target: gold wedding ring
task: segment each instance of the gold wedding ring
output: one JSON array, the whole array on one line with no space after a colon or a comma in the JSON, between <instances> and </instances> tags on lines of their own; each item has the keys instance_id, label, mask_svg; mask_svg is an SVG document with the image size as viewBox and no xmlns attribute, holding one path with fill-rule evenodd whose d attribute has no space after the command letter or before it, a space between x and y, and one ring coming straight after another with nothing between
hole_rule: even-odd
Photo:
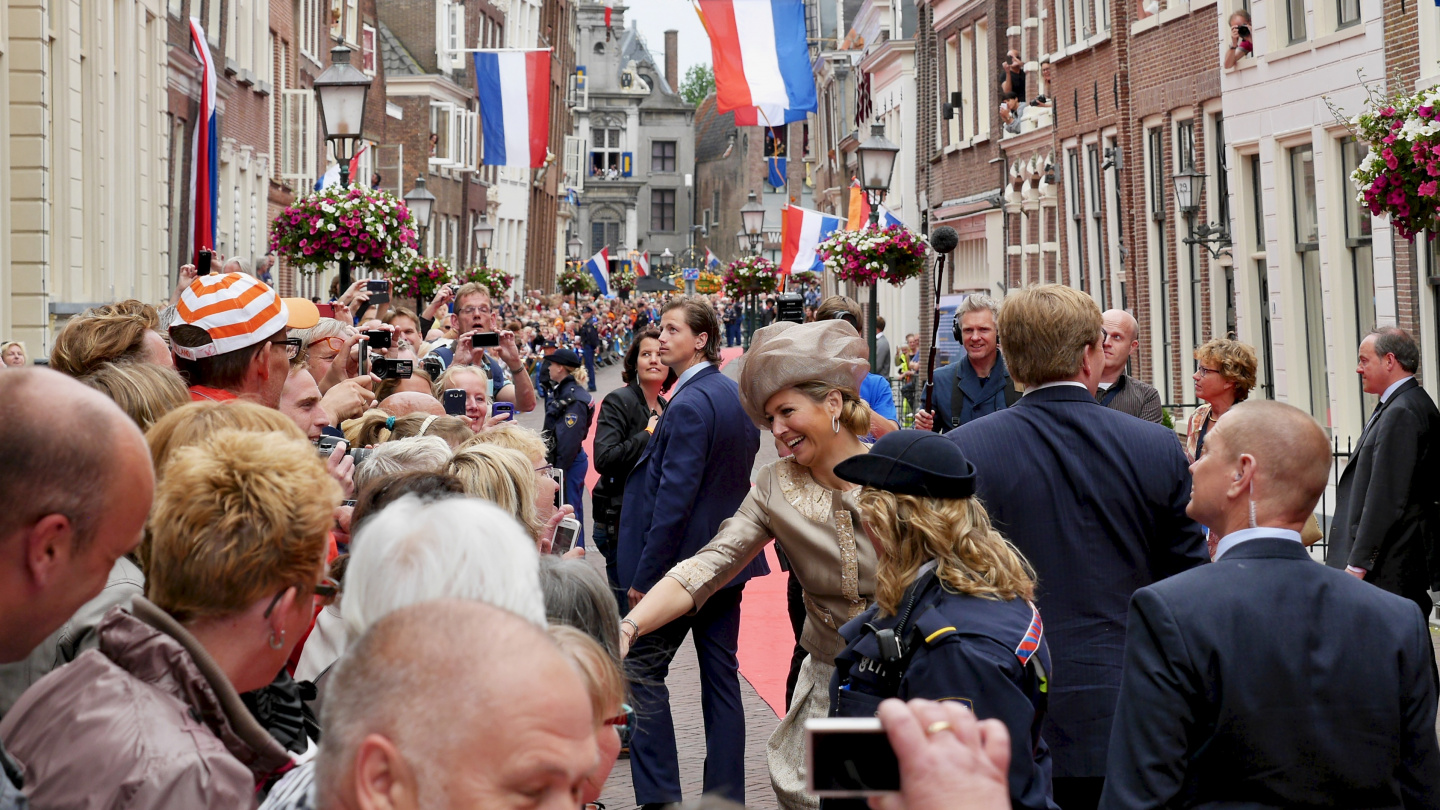
<instances>
[{"instance_id":1,"label":"gold wedding ring","mask_svg":"<svg viewBox=\"0 0 1440 810\"><path fill-rule=\"evenodd\" d=\"M930 724L926 729L927 735L932 735L947 731L952 728L951 724L947 721L938 721Z\"/></svg>"}]
</instances>

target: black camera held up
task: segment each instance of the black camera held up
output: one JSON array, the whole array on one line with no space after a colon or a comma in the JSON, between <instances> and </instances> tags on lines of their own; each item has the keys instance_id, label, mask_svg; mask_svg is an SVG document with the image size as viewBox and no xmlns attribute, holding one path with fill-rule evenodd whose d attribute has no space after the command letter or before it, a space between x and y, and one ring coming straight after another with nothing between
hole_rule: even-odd
<instances>
[{"instance_id":1,"label":"black camera held up","mask_svg":"<svg viewBox=\"0 0 1440 810\"><path fill-rule=\"evenodd\" d=\"M371 365L371 373L382 379L410 379L413 375L413 360L390 359L376 356Z\"/></svg>"}]
</instances>

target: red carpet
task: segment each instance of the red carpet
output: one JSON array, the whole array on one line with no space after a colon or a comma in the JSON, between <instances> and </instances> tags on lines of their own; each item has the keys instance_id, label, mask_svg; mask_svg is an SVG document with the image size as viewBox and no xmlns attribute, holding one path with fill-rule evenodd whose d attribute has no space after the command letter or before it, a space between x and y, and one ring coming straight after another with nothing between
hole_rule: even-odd
<instances>
[{"instance_id":1,"label":"red carpet","mask_svg":"<svg viewBox=\"0 0 1440 810\"><path fill-rule=\"evenodd\" d=\"M765 554L773 573L768 576L751 580L745 588L738 656L742 675L778 715L783 716L785 712L785 687L794 639L787 612L786 593L788 574L780 571L773 546L767 546ZM591 430L584 443L585 452L592 459L587 478L587 490L591 490L598 481L598 474L594 467L594 452L593 445L595 426L592 419ZM743 354L741 346L722 349L720 369ZM768 434L762 434L762 442L770 440Z\"/></svg>"}]
</instances>

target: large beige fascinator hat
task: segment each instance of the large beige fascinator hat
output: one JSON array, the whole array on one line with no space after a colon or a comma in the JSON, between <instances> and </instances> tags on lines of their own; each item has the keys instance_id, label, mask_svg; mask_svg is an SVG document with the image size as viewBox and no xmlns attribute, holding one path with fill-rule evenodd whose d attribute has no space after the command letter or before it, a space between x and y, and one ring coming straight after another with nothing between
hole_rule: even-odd
<instances>
[{"instance_id":1,"label":"large beige fascinator hat","mask_svg":"<svg viewBox=\"0 0 1440 810\"><path fill-rule=\"evenodd\" d=\"M809 381L823 381L857 393L870 368L867 345L854 328L842 320L828 320L802 324L782 321L760 329L754 333L750 349L745 355L739 383L742 404L754 423L761 429L770 429L764 411L765 403L776 393L788 387Z\"/></svg>"}]
</instances>

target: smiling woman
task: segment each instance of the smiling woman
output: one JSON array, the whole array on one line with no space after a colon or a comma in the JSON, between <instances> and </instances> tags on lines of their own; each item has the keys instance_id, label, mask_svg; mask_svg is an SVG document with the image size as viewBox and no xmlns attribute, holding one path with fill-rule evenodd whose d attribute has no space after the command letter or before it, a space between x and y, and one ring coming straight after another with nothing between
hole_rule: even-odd
<instances>
[{"instance_id":1,"label":"smiling woman","mask_svg":"<svg viewBox=\"0 0 1440 810\"><path fill-rule=\"evenodd\" d=\"M876 555L856 516L855 487L834 476L835 464L867 450L857 437L868 430L869 416L857 392L869 369L866 344L851 325L839 319L802 324L779 322L756 332L740 376L741 402L756 425L769 430L791 454L761 469L747 498L710 543L692 558L678 564L631 611L622 630L627 648L638 637L694 610L724 586L775 538L804 591L805 627L800 643L808 655L800 667L788 713L767 745L772 781L783 808L814 806L805 791L802 767L804 720L829 713L828 689L835 654L845 647L838 628L870 606L875 590Z\"/></svg>"}]
</instances>

